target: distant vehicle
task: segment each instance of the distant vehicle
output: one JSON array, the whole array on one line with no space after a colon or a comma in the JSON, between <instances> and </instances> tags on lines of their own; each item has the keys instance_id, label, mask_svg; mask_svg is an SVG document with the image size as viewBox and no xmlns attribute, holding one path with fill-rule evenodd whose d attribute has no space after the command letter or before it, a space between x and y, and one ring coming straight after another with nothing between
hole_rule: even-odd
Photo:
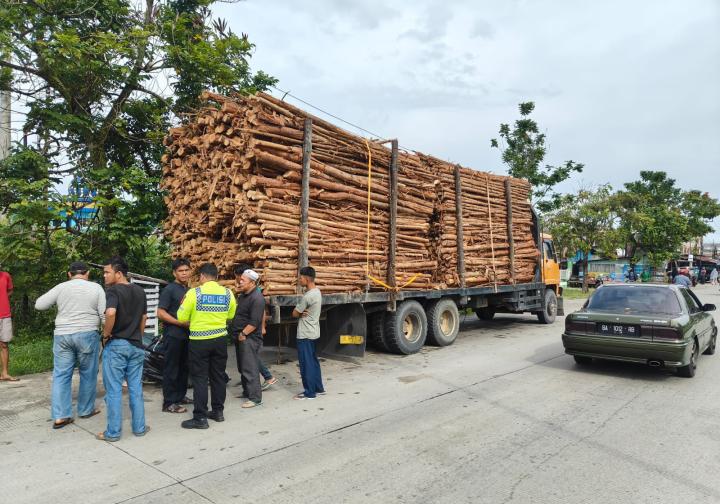
<instances>
[{"instance_id":1,"label":"distant vehicle","mask_svg":"<svg viewBox=\"0 0 720 504\"><path fill-rule=\"evenodd\" d=\"M607 281L608 276L593 272L588 274L588 288L595 288L601 285ZM569 288L570 287L581 288L583 283L583 277L578 275L572 275L569 279L567 284Z\"/></svg>"},{"instance_id":2,"label":"distant vehicle","mask_svg":"<svg viewBox=\"0 0 720 504\"><path fill-rule=\"evenodd\" d=\"M562 338L566 354L573 355L577 364L590 364L594 358L647 364L653 367L676 367L678 376L691 377L695 375L699 353L711 355L715 353L718 328L710 312L715 310L715 305L702 303L692 291L678 285L634 284L611 284L600 287L586 302L582 309L566 317L565 328Z\"/></svg>"}]
</instances>

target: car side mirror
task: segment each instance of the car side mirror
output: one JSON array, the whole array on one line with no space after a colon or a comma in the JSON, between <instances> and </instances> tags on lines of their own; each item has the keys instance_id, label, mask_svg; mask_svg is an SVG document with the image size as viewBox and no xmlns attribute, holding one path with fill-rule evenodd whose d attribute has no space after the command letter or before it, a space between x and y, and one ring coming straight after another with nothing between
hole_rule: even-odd
<instances>
[{"instance_id":1,"label":"car side mirror","mask_svg":"<svg viewBox=\"0 0 720 504\"><path fill-rule=\"evenodd\" d=\"M703 305L703 311L706 312L715 311L716 309L716 305L712 304L707 304Z\"/></svg>"}]
</instances>

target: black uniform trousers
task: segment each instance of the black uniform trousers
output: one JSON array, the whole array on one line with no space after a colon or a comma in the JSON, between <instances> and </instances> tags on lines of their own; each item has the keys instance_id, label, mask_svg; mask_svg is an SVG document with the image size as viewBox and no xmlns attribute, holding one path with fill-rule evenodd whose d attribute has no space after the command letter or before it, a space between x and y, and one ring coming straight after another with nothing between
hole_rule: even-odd
<instances>
[{"instance_id":1,"label":"black uniform trousers","mask_svg":"<svg viewBox=\"0 0 720 504\"><path fill-rule=\"evenodd\" d=\"M170 336L165 336L165 349L163 371L163 409L173 404L178 404L186 396L187 390L189 369L188 362L188 352L189 340L187 338L178 338Z\"/></svg>"},{"instance_id":2,"label":"black uniform trousers","mask_svg":"<svg viewBox=\"0 0 720 504\"><path fill-rule=\"evenodd\" d=\"M259 370L259 355L263 342L262 338L251 336L239 343L240 349L241 377L242 387L249 400L258 403L262 402L262 395Z\"/></svg>"},{"instance_id":3,"label":"black uniform trousers","mask_svg":"<svg viewBox=\"0 0 720 504\"><path fill-rule=\"evenodd\" d=\"M190 371L193 383L194 405L193 417L199 420L207 418L208 408L208 383L209 381L211 404L212 410L216 412L223 412L226 395L225 371L227 359L227 341L226 336L204 340L190 340L189 347L189 353Z\"/></svg>"}]
</instances>

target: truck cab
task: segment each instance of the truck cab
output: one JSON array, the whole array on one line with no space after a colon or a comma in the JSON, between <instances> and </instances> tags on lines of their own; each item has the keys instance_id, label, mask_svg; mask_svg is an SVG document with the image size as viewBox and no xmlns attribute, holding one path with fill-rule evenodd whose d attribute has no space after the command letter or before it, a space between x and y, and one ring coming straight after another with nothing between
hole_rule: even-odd
<instances>
[{"instance_id":1,"label":"truck cab","mask_svg":"<svg viewBox=\"0 0 720 504\"><path fill-rule=\"evenodd\" d=\"M542 279L548 289L552 289L558 297L562 292L560 285L560 266L559 262L551 235L543 233L541 236L542 240L542 247L541 251L542 257Z\"/></svg>"}]
</instances>

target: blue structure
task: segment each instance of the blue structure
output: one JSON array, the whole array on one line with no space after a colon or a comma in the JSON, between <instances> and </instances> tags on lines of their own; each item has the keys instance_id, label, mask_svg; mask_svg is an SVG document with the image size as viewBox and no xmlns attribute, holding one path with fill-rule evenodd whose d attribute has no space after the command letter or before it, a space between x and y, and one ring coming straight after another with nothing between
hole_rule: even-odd
<instances>
[{"instance_id":1,"label":"blue structure","mask_svg":"<svg viewBox=\"0 0 720 504\"><path fill-rule=\"evenodd\" d=\"M68 190L68 195L71 206L71 216L68 212L63 210L60 214L66 223L66 227L77 227L81 228L86 227L90 223L97 213L97 209L94 201L97 195L97 190L92 190L84 186L82 179L76 177L72 182Z\"/></svg>"}]
</instances>

